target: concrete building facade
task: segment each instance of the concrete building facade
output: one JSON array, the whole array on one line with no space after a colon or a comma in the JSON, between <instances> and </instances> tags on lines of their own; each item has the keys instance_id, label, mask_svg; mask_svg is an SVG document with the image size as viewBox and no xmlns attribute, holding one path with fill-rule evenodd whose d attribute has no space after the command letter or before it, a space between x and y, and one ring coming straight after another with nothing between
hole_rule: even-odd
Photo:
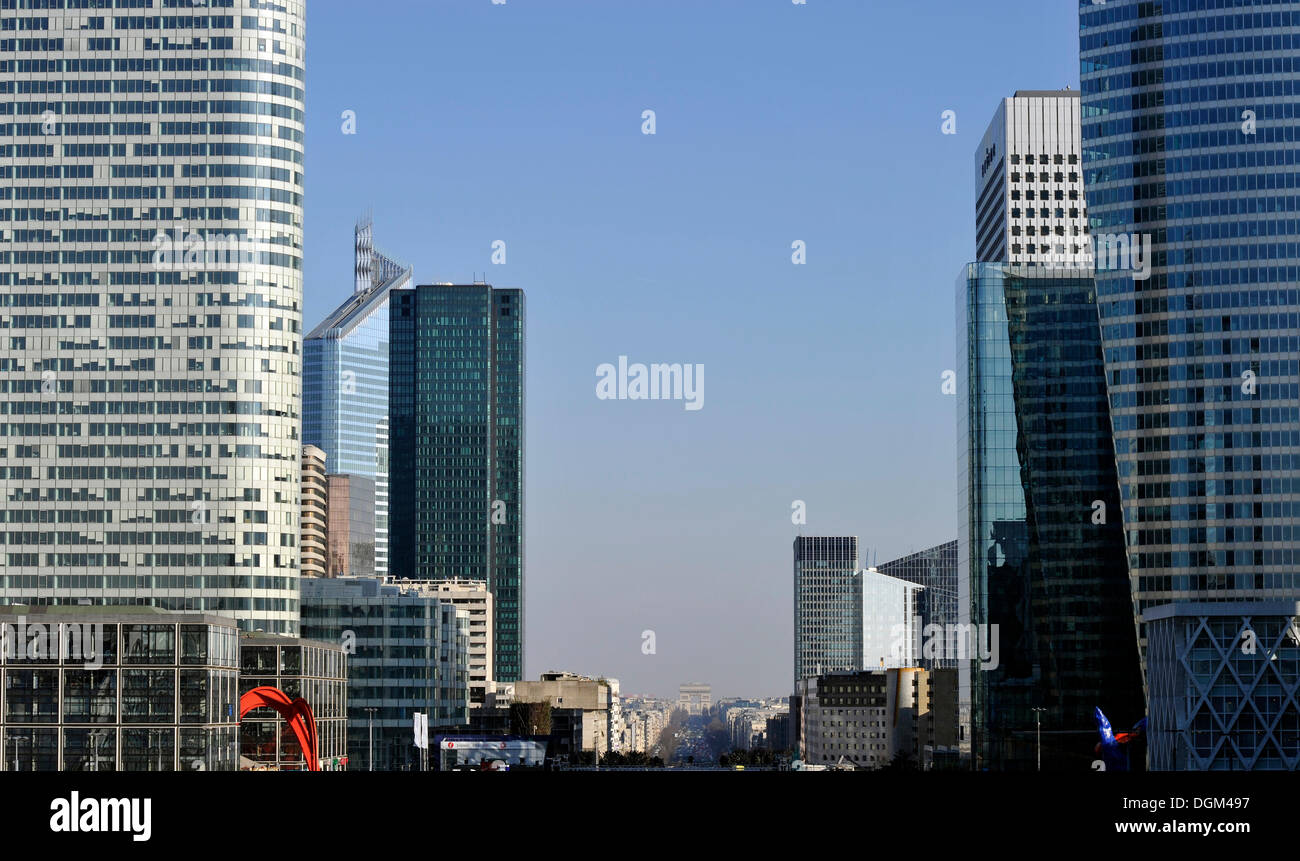
<instances>
[{"instance_id":1,"label":"concrete building facade","mask_svg":"<svg viewBox=\"0 0 1300 861\"><path fill-rule=\"evenodd\" d=\"M305 444L302 448L302 475L300 527L299 541L301 560L300 570L303 577L324 577L327 571L327 555L329 504L326 470L326 455L319 447Z\"/></svg>"}]
</instances>

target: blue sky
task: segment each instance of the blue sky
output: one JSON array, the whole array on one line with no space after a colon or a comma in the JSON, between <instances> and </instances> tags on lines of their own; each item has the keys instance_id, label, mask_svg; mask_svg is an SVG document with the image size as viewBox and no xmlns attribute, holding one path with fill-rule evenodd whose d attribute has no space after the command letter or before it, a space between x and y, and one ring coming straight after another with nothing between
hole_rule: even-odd
<instances>
[{"instance_id":1,"label":"blue sky","mask_svg":"<svg viewBox=\"0 0 1300 861\"><path fill-rule=\"evenodd\" d=\"M481 279L527 293L527 676L553 668L618 677L624 691L672 695L681 681L709 681L717 695L788 695L792 670L791 542L795 534L855 534L882 562L956 537L955 403L938 388L943 370L955 367L954 284L961 265L973 257L973 154L999 100L1017 89L1078 88L1077 5L1066 0L932 0L923 4L832 0L584 0L369 0L311 0L308 12L305 323L308 330L351 291L351 228L360 213L373 210L378 248L414 266L419 283ZM598 400L596 367L624 355L631 361L704 364L704 408L687 412L680 401ZM807 526L790 523L795 499L807 503ZM944 110L957 113L957 135L940 134ZM807 264L791 263L793 241L806 242ZM356 111L356 135L343 135L343 111ZM655 110L656 134L641 134L644 110ZM506 242L506 264L491 263L497 239ZM641 653L645 630L655 631L655 654Z\"/></svg>"}]
</instances>

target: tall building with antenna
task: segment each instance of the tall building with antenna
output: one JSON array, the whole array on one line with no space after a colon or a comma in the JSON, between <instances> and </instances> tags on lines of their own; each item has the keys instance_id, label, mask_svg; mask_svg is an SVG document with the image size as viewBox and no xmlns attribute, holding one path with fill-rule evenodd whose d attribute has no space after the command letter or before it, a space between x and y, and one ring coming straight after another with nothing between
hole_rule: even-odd
<instances>
[{"instance_id":1,"label":"tall building with antenna","mask_svg":"<svg viewBox=\"0 0 1300 861\"><path fill-rule=\"evenodd\" d=\"M374 249L373 222L369 215L357 223L354 232L354 293L312 330L304 339L303 440L324 450L329 472L362 476L375 481L375 575L389 574L389 515L388 422L390 300L393 291L410 285L414 271Z\"/></svg>"}]
</instances>

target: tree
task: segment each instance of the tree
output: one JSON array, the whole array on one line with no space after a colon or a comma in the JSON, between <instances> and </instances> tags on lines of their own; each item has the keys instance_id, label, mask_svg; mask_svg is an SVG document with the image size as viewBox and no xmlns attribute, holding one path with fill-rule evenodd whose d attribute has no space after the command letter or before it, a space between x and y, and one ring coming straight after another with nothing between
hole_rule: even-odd
<instances>
[{"instance_id":1,"label":"tree","mask_svg":"<svg viewBox=\"0 0 1300 861\"><path fill-rule=\"evenodd\" d=\"M551 707L548 702L517 702L510 705L510 734L519 736L550 735L552 730L552 720Z\"/></svg>"}]
</instances>

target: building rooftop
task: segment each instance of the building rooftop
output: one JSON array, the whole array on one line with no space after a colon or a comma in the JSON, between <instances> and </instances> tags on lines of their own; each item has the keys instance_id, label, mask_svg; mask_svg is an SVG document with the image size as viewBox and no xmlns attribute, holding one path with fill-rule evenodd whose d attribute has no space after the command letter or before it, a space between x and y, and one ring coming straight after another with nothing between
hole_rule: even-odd
<instances>
[{"instance_id":1,"label":"building rooftop","mask_svg":"<svg viewBox=\"0 0 1300 861\"><path fill-rule=\"evenodd\" d=\"M201 612L187 611L172 611L149 606L123 605L29 605L11 604L0 606L0 618L7 621L7 617L35 617L46 620L68 619L73 620L144 622L181 622L193 624L211 624L237 628L237 621L230 617Z\"/></svg>"}]
</instances>

